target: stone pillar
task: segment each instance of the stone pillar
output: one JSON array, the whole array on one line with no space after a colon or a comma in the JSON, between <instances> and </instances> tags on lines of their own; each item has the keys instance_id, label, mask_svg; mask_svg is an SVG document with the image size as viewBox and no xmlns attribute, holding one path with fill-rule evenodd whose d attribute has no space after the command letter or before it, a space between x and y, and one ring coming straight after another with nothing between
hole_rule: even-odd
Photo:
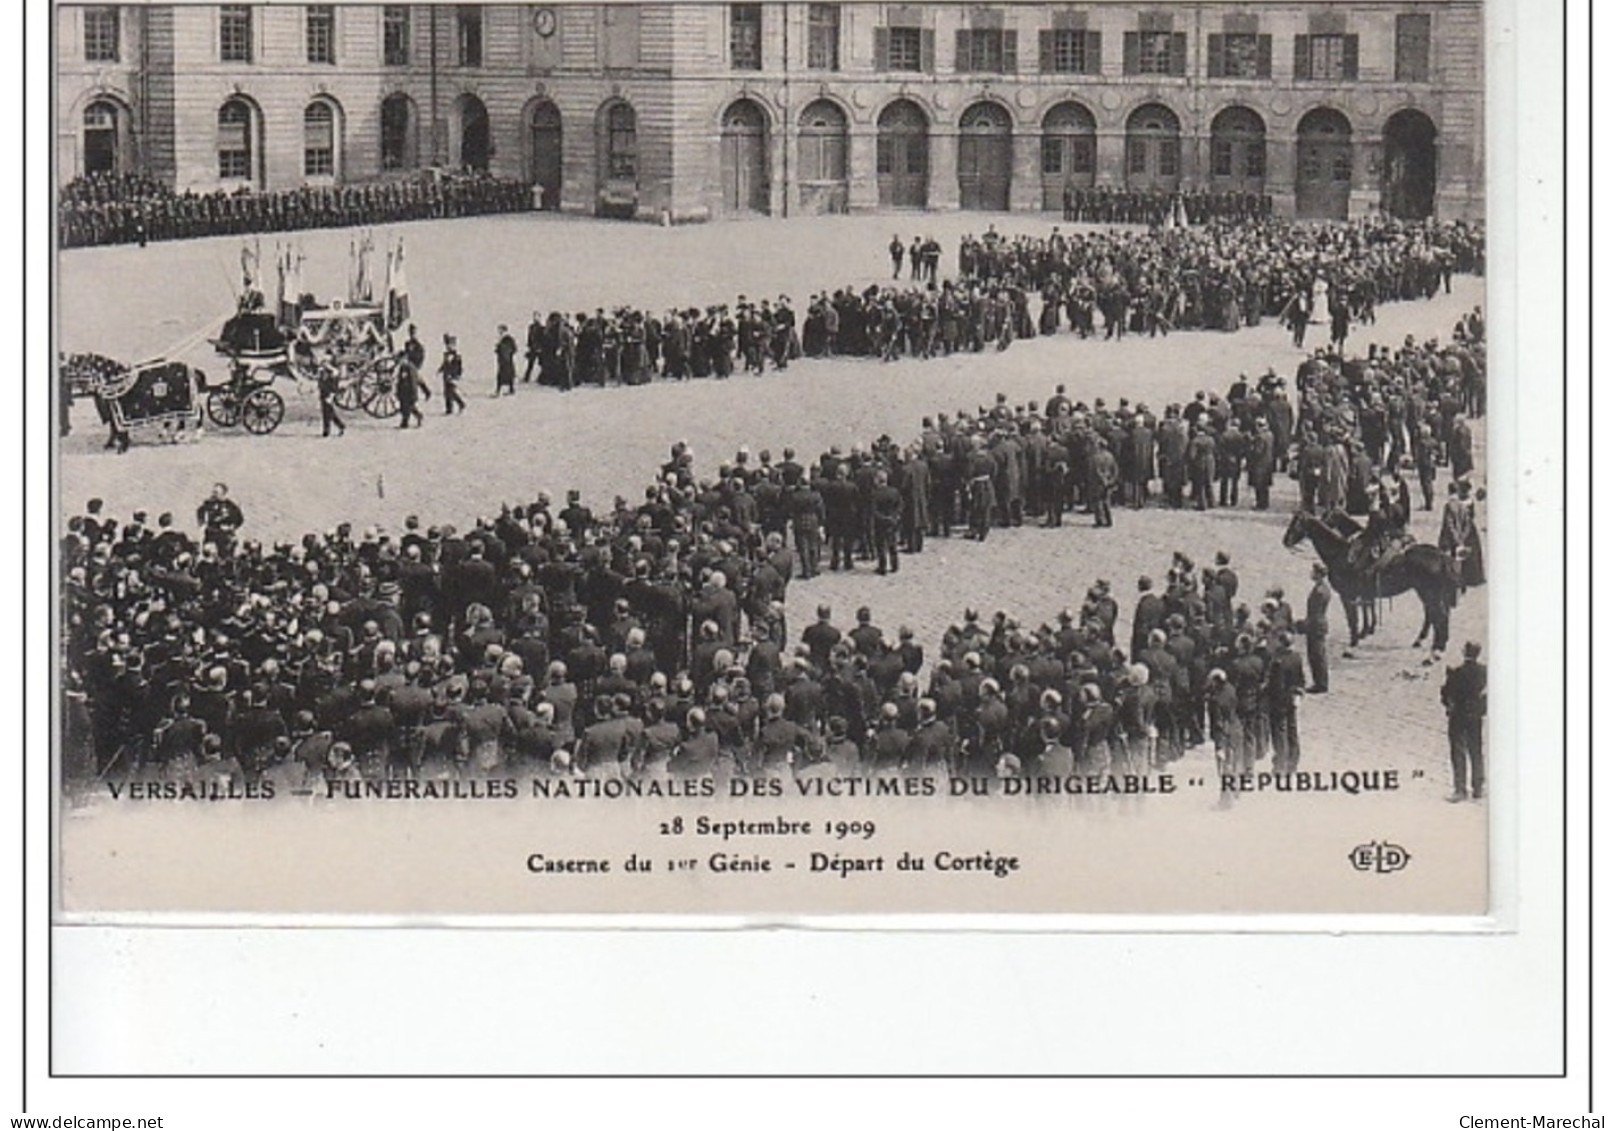
<instances>
[{"instance_id":1,"label":"stone pillar","mask_svg":"<svg viewBox=\"0 0 1615 1131\"><path fill-rule=\"evenodd\" d=\"M849 127L847 173L848 177L848 212L872 211L879 207L879 195L876 170L877 160L878 129L874 124L850 123Z\"/></svg>"},{"instance_id":2,"label":"stone pillar","mask_svg":"<svg viewBox=\"0 0 1615 1131\"><path fill-rule=\"evenodd\" d=\"M1192 132L1184 135L1182 174L1180 178L1180 188L1184 191L1209 188L1211 177L1210 136L1197 128Z\"/></svg>"},{"instance_id":3,"label":"stone pillar","mask_svg":"<svg viewBox=\"0 0 1615 1131\"><path fill-rule=\"evenodd\" d=\"M778 217L796 214L795 202L789 199L797 175L794 160L795 131L793 122L787 118L782 118L780 128L770 130L768 148L770 165L769 216Z\"/></svg>"},{"instance_id":4,"label":"stone pillar","mask_svg":"<svg viewBox=\"0 0 1615 1131\"><path fill-rule=\"evenodd\" d=\"M1356 134L1353 138L1353 168L1348 215L1353 219L1378 213L1380 209L1382 190L1381 184L1383 153L1382 137L1378 135Z\"/></svg>"},{"instance_id":5,"label":"stone pillar","mask_svg":"<svg viewBox=\"0 0 1615 1131\"><path fill-rule=\"evenodd\" d=\"M959 132L957 126L948 124L933 128L929 136L929 180L927 206L930 210L957 211L960 206L958 175L958 154Z\"/></svg>"},{"instance_id":6,"label":"stone pillar","mask_svg":"<svg viewBox=\"0 0 1615 1131\"><path fill-rule=\"evenodd\" d=\"M1012 138L1012 178L1010 192L1010 207L1012 211L1039 211L1042 207L1041 133L1034 129L1017 130Z\"/></svg>"},{"instance_id":7,"label":"stone pillar","mask_svg":"<svg viewBox=\"0 0 1615 1131\"><path fill-rule=\"evenodd\" d=\"M1121 189L1126 183L1125 129L1101 129L1097 131L1095 141L1095 186Z\"/></svg>"},{"instance_id":8,"label":"stone pillar","mask_svg":"<svg viewBox=\"0 0 1615 1131\"><path fill-rule=\"evenodd\" d=\"M1268 175L1266 181L1266 192L1274 198L1274 212L1276 217L1293 219L1296 213L1296 200L1295 189L1297 173L1299 143L1293 136L1284 137L1269 133L1267 151L1268 159Z\"/></svg>"}]
</instances>

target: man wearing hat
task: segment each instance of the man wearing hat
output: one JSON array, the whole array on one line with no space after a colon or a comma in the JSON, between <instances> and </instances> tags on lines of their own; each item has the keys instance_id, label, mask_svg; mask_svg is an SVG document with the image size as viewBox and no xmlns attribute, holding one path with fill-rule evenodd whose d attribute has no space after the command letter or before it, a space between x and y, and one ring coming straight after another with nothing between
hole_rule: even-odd
<instances>
[{"instance_id":1,"label":"man wearing hat","mask_svg":"<svg viewBox=\"0 0 1615 1131\"><path fill-rule=\"evenodd\" d=\"M1462 665L1448 669L1440 694L1448 716L1448 734L1453 777L1453 791L1446 800L1456 803L1470 798L1481 800L1485 795L1485 767L1483 749L1483 736L1486 711L1486 666L1479 662L1481 644L1471 641L1464 645Z\"/></svg>"},{"instance_id":2,"label":"man wearing hat","mask_svg":"<svg viewBox=\"0 0 1615 1131\"><path fill-rule=\"evenodd\" d=\"M438 371L442 381L445 404L445 415L452 415L457 407L462 414L465 410L465 402L459 391L459 385L463 375L463 360L457 348L455 335L445 333L443 355Z\"/></svg>"},{"instance_id":3,"label":"man wearing hat","mask_svg":"<svg viewBox=\"0 0 1615 1131\"><path fill-rule=\"evenodd\" d=\"M1312 567L1313 584L1308 593L1304 626L1307 642L1307 663L1311 673L1311 683L1306 691L1317 694L1326 693L1329 688L1327 656L1328 612L1333 592L1328 584L1328 569L1322 562L1315 562Z\"/></svg>"},{"instance_id":4,"label":"man wearing hat","mask_svg":"<svg viewBox=\"0 0 1615 1131\"><path fill-rule=\"evenodd\" d=\"M1276 651L1269 663L1266 680L1268 731L1274 750L1274 771L1281 773L1294 773L1298 767L1300 755L1297 715L1297 699L1303 689L1304 675L1301 657L1292 650L1290 633L1281 630L1273 637Z\"/></svg>"}]
</instances>

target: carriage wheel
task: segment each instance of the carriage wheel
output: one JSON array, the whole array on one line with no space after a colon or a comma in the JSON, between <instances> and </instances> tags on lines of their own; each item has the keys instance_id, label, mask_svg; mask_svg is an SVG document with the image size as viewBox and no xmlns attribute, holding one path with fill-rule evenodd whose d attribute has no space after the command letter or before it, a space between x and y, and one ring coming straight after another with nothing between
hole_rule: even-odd
<instances>
[{"instance_id":1,"label":"carriage wheel","mask_svg":"<svg viewBox=\"0 0 1615 1131\"><path fill-rule=\"evenodd\" d=\"M377 368L366 374L366 384L369 391L364 403L364 410L370 415L379 419L391 418L399 413L399 404L397 394L396 371L390 368Z\"/></svg>"},{"instance_id":2,"label":"carriage wheel","mask_svg":"<svg viewBox=\"0 0 1615 1131\"><path fill-rule=\"evenodd\" d=\"M260 388L249 394L242 406L242 421L249 432L255 435L266 435L277 428L284 414L284 402L278 393L266 388Z\"/></svg>"},{"instance_id":3,"label":"carriage wheel","mask_svg":"<svg viewBox=\"0 0 1615 1131\"><path fill-rule=\"evenodd\" d=\"M347 358L331 362L337 373L337 391L333 399L338 407L352 411L361 408L365 399L365 374Z\"/></svg>"},{"instance_id":4,"label":"carriage wheel","mask_svg":"<svg viewBox=\"0 0 1615 1131\"><path fill-rule=\"evenodd\" d=\"M206 410L208 418L220 428L232 428L240 423L241 413L241 405L227 389L215 389L208 392L206 400Z\"/></svg>"}]
</instances>

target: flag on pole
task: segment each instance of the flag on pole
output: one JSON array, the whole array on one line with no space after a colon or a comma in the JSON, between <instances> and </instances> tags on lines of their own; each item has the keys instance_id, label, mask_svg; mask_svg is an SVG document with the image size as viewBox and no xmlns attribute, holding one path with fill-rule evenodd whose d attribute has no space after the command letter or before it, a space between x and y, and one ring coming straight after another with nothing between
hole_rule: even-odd
<instances>
[{"instance_id":1,"label":"flag on pole","mask_svg":"<svg viewBox=\"0 0 1615 1131\"><path fill-rule=\"evenodd\" d=\"M284 313L286 305L286 255L284 247L277 240L275 247L276 290L273 311L278 325L284 328L286 324Z\"/></svg>"},{"instance_id":2,"label":"flag on pole","mask_svg":"<svg viewBox=\"0 0 1615 1131\"><path fill-rule=\"evenodd\" d=\"M301 250L288 243L285 253L285 284L279 314L282 325L289 330L296 329L300 323L301 303L303 292L302 263L303 259Z\"/></svg>"},{"instance_id":3,"label":"flag on pole","mask_svg":"<svg viewBox=\"0 0 1615 1131\"><path fill-rule=\"evenodd\" d=\"M240 256L242 276L242 286L244 295L259 290L258 281L258 254L254 245L244 240L241 249Z\"/></svg>"},{"instance_id":4,"label":"flag on pole","mask_svg":"<svg viewBox=\"0 0 1615 1131\"><path fill-rule=\"evenodd\" d=\"M403 241L400 237L395 250L389 254L388 281L386 300L386 327L389 332L396 330L410 319L410 302L408 285L405 270L405 253Z\"/></svg>"}]
</instances>

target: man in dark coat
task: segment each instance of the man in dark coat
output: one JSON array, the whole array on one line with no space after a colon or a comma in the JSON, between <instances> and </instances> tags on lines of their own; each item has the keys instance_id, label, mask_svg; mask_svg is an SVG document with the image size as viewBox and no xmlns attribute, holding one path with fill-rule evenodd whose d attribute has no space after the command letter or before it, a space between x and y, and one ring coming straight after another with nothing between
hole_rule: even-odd
<instances>
[{"instance_id":1,"label":"man in dark coat","mask_svg":"<svg viewBox=\"0 0 1615 1131\"><path fill-rule=\"evenodd\" d=\"M1119 475L1119 467L1107 441L1098 440L1090 462L1089 471L1088 492L1090 507L1095 519L1095 527L1112 527L1111 503Z\"/></svg>"},{"instance_id":2,"label":"man in dark coat","mask_svg":"<svg viewBox=\"0 0 1615 1131\"><path fill-rule=\"evenodd\" d=\"M1332 595L1327 579L1327 568L1319 561L1312 568L1313 584L1307 598L1304 626L1307 642L1307 659L1311 674L1311 684L1307 690L1311 693L1326 693L1330 687L1327 659L1328 612Z\"/></svg>"},{"instance_id":3,"label":"man in dark coat","mask_svg":"<svg viewBox=\"0 0 1615 1131\"><path fill-rule=\"evenodd\" d=\"M1274 478L1275 464L1275 440L1266 417L1258 417L1254 434L1248 439L1246 449L1246 464L1247 480L1255 496L1255 510L1267 510L1270 506L1270 494Z\"/></svg>"},{"instance_id":4,"label":"man in dark coat","mask_svg":"<svg viewBox=\"0 0 1615 1131\"><path fill-rule=\"evenodd\" d=\"M1482 647L1474 641L1464 645L1464 661L1459 667L1449 668L1439 695L1448 715L1448 730L1454 789L1447 800L1455 802L1471 798L1479 800L1485 797L1485 769L1483 749L1484 722L1486 714L1486 666L1478 661Z\"/></svg>"}]
</instances>

